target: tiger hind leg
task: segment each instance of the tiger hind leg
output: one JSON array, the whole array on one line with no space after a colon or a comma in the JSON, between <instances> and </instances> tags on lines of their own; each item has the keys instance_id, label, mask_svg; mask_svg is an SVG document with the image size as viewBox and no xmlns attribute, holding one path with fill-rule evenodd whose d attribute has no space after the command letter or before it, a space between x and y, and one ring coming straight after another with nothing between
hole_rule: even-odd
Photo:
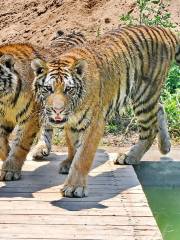
<instances>
[{"instance_id":1,"label":"tiger hind leg","mask_svg":"<svg viewBox=\"0 0 180 240\"><path fill-rule=\"evenodd\" d=\"M52 143L53 128L47 125L43 125L40 131L40 135L39 139L37 143L31 150L29 154L30 158L34 160L40 160L44 158L42 157L48 156L50 154Z\"/></svg>"},{"instance_id":2,"label":"tiger hind leg","mask_svg":"<svg viewBox=\"0 0 180 240\"><path fill-rule=\"evenodd\" d=\"M166 154L170 151L171 147L170 138L168 131L167 122L165 112L163 107L160 103L157 115L158 122L157 120L158 132L158 147L160 151L162 154Z\"/></svg>"},{"instance_id":3,"label":"tiger hind leg","mask_svg":"<svg viewBox=\"0 0 180 240\"><path fill-rule=\"evenodd\" d=\"M147 103L146 109L148 109L148 106L152 107L150 111L137 110L137 112L135 109L135 112L138 122L140 129L140 134L138 143L131 148L129 152L124 154L120 153L114 163L117 164L139 164L140 161L143 156L149 149L153 143L158 131L157 127L157 123L158 117L157 119L158 104L151 105L151 103Z\"/></svg>"}]
</instances>

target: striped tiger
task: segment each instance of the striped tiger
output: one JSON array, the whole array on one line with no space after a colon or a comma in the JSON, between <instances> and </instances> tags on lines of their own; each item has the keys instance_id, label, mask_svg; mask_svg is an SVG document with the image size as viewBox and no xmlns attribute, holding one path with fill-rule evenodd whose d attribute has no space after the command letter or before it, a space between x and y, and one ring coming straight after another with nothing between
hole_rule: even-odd
<instances>
[{"instance_id":1,"label":"striped tiger","mask_svg":"<svg viewBox=\"0 0 180 240\"><path fill-rule=\"evenodd\" d=\"M8 44L0 46L0 159L4 160L3 163L0 176L0 180L18 180L21 176L21 169L27 154L29 151L33 141L39 130L41 121L39 117L40 108L40 104L36 103L32 88L32 83L34 78L34 74L31 65L32 59L39 57L47 61L51 57L55 57L56 50L55 39L54 41L54 47L52 46L46 49L41 48L27 44ZM50 148L52 133L52 129L43 124L41 138L49 139L49 142L46 141L47 148ZM10 149L9 144L9 136L10 134L17 125L17 130L15 138L12 143ZM66 41L67 35L65 35L64 45L68 47L73 46L73 43L67 46ZM76 40L76 33L72 33L72 42ZM58 52L61 53L61 48L57 47ZM63 35L61 41L62 42L61 47L63 44ZM78 32L77 37L79 40L79 34Z\"/></svg>"},{"instance_id":2,"label":"striped tiger","mask_svg":"<svg viewBox=\"0 0 180 240\"><path fill-rule=\"evenodd\" d=\"M170 151L170 143L165 114L163 107L159 102L160 92L171 64L174 59L180 64L180 42L178 37L170 30L159 27L137 26L128 26L107 33L99 39L74 48L61 55L58 61L48 62L38 59L34 59L31 64L36 76L34 82L34 89L37 100L41 101L44 106L44 111L43 115L50 124L65 129L68 148L68 157L60 166L60 173L69 173L62 190L63 195L69 197L82 197L87 196L87 176L91 166L98 145L104 131L105 123L116 111L120 111L125 104L128 103L128 98L131 102L140 127L139 140L136 145L132 147L128 153L118 155L114 163L121 164L138 164L145 152L149 149L158 134L159 149L164 155ZM38 94L41 89L48 89L48 94L44 95L44 98Z\"/></svg>"},{"instance_id":3,"label":"striped tiger","mask_svg":"<svg viewBox=\"0 0 180 240\"><path fill-rule=\"evenodd\" d=\"M65 34L63 31L59 30L60 31L57 31L56 35L51 41L49 45L51 49L51 55L53 55L53 58L57 58L60 54L68 49L69 49L78 45L80 45L86 41L85 36L80 32L76 32L74 31L70 33ZM31 150L29 154L30 158L36 160L42 159L44 156L48 156L51 150L52 140L53 128L45 122L42 125L39 136L39 139L37 143Z\"/></svg>"}]
</instances>

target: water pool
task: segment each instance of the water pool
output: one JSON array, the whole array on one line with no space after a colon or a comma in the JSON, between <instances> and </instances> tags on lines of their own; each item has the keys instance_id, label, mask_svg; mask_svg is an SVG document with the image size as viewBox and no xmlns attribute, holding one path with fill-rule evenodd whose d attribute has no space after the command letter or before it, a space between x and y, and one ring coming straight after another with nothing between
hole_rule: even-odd
<instances>
[{"instance_id":1,"label":"water pool","mask_svg":"<svg viewBox=\"0 0 180 240\"><path fill-rule=\"evenodd\" d=\"M155 187L145 186L147 187L143 187L145 193L148 200L149 205L152 211L160 230L162 234L164 240L179 240L180 238L180 187L167 188L165 187Z\"/></svg>"},{"instance_id":2,"label":"water pool","mask_svg":"<svg viewBox=\"0 0 180 240\"><path fill-rule=\"evenodd\" d=\"M164 240L180 240L180 162L143 162L143 163L135 167L136 172L139 179L142 185L148 201L150 207L162 234Z\"/></svg>"}]
</instances>

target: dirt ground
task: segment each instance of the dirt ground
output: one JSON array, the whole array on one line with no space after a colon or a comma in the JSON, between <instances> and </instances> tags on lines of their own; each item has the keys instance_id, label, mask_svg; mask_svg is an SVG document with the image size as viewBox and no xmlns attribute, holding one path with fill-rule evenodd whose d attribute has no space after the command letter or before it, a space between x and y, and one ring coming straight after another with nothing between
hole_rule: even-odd
<instances>
[{"instance_id":1,"label":"dirt ground","mask_svg":"<svg viewBox=\"0 0 180 240\"><path fill-rule=\"evenodd\" d=\"M95 37L99 32L102 33L107 30L115 28L120 24L119 16L127 12L136 7L133 0L43 0L39 1L27 0L0 0L0 43L15 42L30 42L34 44L46 45L55 33L59 30L67 31L72 30L80 30L90 39ZM180 30L180 0L171 0L170 3L169 10L172 14L172 19L177 25Z\"/></svg>"},{"instance_id":2,"label":"dirt ground","mask_svg":"<svg viewBox=\"0 0 180 240\"><path fill-rule=\"evenodd\" d=\"M84 33L88 39L92 39L106 31L117 27L122 24L120 21L120 15L124 14L133 9L136 14L136 8L135 1L131 0L43 0L39 1L27 0L0 0L0 44L12 42L28 42L42 46L46 46L59 29L67 32L71 30L78 30ZM101 144L108 146L122 146L132 145L137 139L137 134L132 134L134 135L129 137L109 135L104 137ZM168 9L171 13L173 22L177 24L177 27L180 31L180 0L171 0Z\"/></svg>"}]
</instances>

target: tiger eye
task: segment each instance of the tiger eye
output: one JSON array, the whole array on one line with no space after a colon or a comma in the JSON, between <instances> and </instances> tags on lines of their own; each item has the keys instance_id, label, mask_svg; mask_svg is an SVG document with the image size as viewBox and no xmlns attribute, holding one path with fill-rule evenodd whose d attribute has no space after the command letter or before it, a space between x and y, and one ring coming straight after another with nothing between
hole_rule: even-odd
<instances>
[{"instance_id":1,"label":"tiger eye","mask_svg":"<svg viewBox=\"0 0 180 240\"><path fill-rule=\"evenodd\" d=\"M53 90L51 86L47 86L45 87L49 92L53 92Z\"/></svg>"},{"instance_id":2,"label":"tiger eye","mask_svg":"<svg viewBox=\"0 0 180 240\"><path fill-rule=\"evenodd\" d=\"M76 69L76 73L79 75L83 74L82 73L82 71L81 67L77 67Z\"/></svg>"},{"instance_id":3,"label":"tiger eye","mask_svg":"<svg viewBox=\"0 0 180 240\"><path fill-rule=\"evenodd\" d=\"M38 68L36 72L37 74L38 75L43 73L43 68Z\"/></svg>"}]
</instances>

